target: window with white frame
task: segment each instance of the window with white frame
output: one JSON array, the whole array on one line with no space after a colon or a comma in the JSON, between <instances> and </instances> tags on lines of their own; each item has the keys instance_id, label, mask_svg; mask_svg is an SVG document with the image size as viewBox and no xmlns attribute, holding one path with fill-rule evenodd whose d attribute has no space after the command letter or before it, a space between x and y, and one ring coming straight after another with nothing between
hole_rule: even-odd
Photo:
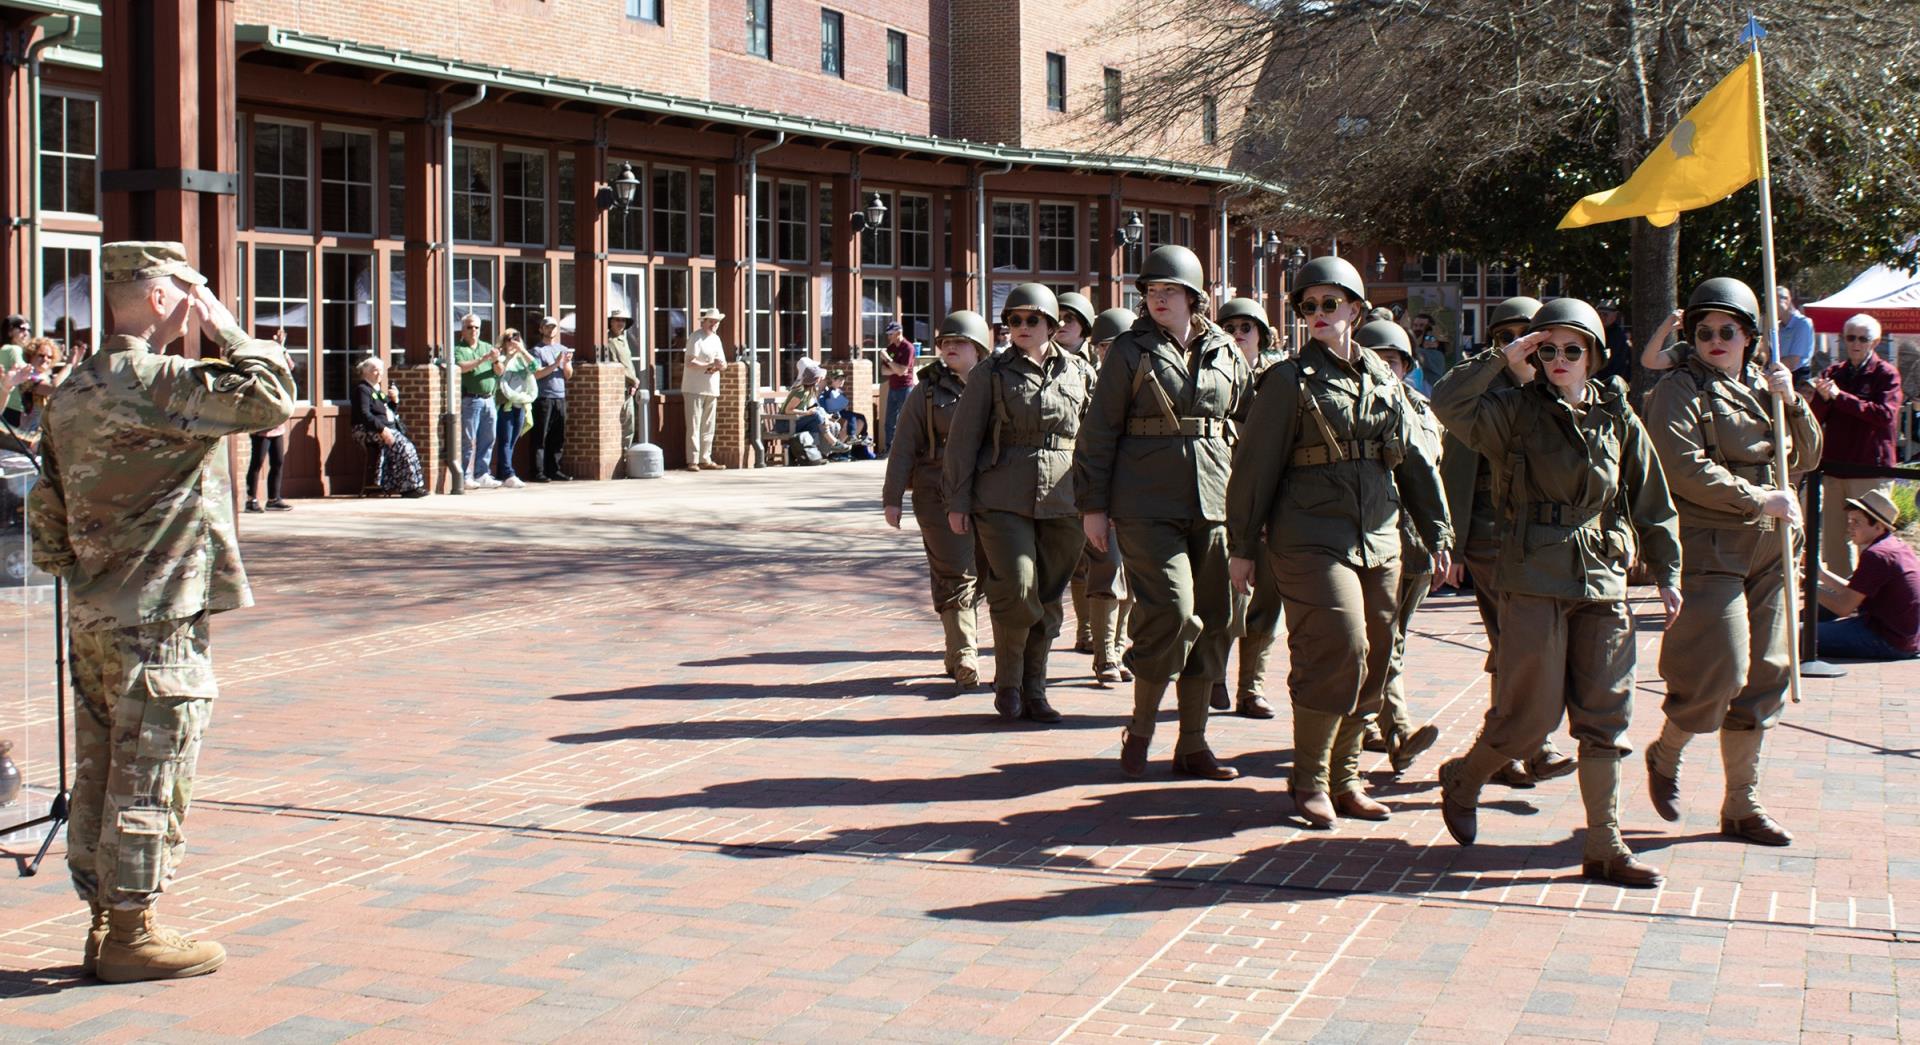
<instances>
[{"instance_id":1,"label":"window with white frame","mask_svg":"<svg viewBox=\"0 0 1920 1045\"><path fill-rule=\"evenodd\" d=\"M932 268L932 201L930 196L904 193L899 196L899 205L893 216L893 223L897 229L899 266L903 268L928 269Z\"/></svg>"},{"instance_id":2,"label":"window with white frame","mask_svg":"<svg viewBox=\"0 0 1920 1045\"><path fill-rule=\"evenodd\" d=\"M628 19L657 25L664 25L664 0L626 0L626 14Z\"/></svg>"},{"instance_id":3,"label":"window with white frame","mask_svg":"<svg viewBox=\"0 0 1920 1045\"><path fill-rule=\"evenodd\" d=\"M402 239L406 238L407 191L406 186L407 176L405 139L401 133L390 133L387 137L386 161L387 225L386 236L391 239Z\"/></svg>"},{"instance_id":4,"label":"window with white frame","mask_svg":"<svg viewBox=\"0 0 1920 1045\"><path fill-rule=\"evenodd\" d=\"M404 253L400 251L389 251L386 255L389 295L389 332L387 365L391 368L405 365L407 357L407 301L408 297Z\"/></svg>"},{"instance_id":5,"label":"window with white frame","mask_svg":"<svg viewBox=\"0 0 1920 1045\"><path fill-rule=\"evenodd\" d=\"M624 208L617 206L603 215L608 225L609 250L640 252L647 250L644 235L644 194L646 179L643 165L634 162L635 175L640 181L630 205ZM609 186L619 178L628 161L610 158L607 167L605 179Z\"/></svg>"},{"instance_id":6,"label":"window with white frame","mask_svg":"<svg viewBox=\"0 0 1920 1045\"><path fill-rule=\"evenodd\" d=\"M540 342L540 322L547 313L546 263L539 260L505 259L502 286L502 326L519 329L529 347Z\"/></svg>"},{"instance_id":7,"label":"window with white frame","mask_svg":"<svg viewBox=\"0 0 1920 1045\"><path fill-rule=\"evenodd\" d=\"M890 191L867 191L858 194L856 198L863 198L868 201L875 197L879 198L888 215L883 224L859 233L862 265L889 268L895 266L897 221L895 217L896 205L895 194Z\"/></svg>"},{"instance_id":8,"label":"window with white frame","mask_svg":"<svg viewBox=\"0 0 1920 1045\"><path fill-rule=\"evenodd\" d=\"M555 315L563 320L575 311L577 296L577 264L569 260L563 260L557 263L555 280L556 288ZM596 348L601 334L593 329L590 321L582 323L580 316L575 318L575 331L571 334L563 333L562 342L570 347L584 346L590 350Z\"/></svg>"},{"instance_id":9,"label":"window with white frame","mask_svg":"<svg viewBox=\"0 0 1920 1045\"><path fill-rule=\"evenodd\" d=\"M493 147L489 145L456 143L453 150L453 219L454 237L458 242L494 243Z\"/></svg>"},{"instance_id":10,"label":"window with white frame","mask_svg":"<svg viewBox=\"0 0 1920 1045\"><path fill-rule=\"evenodd\" d=\"M806 274L781 274L778 279L776 340L772 343L779 345L781 365L786 385L790 385L797 375L798 359L811 355L810 337L813 283Z\"/></svg>"},{"instance_id":11,"label":"window with white frame","mask_svg":"<svg viewBox=\"0 0 1920 1045\"><path fill-rule=\"evenodd\" d=\"M1050 52L1045 55L1046 71L1046 92L1047 108L1051 111L1064 113L1067 107L1066 60L1064 54Z\"/></svg>"},{"instance_id":12,"label":"window with white frame","mask_svg":"<svg viewBox=\"0 0 1920 1045\"><path fill-rule=\"evenodd\" d=\"M1445 257L1444 282L1457 282L1461 287L1463 296L1469 298L1480 297L1480 281L1478 264L1472 259L1456 254Z\"/></svg>"},{"instance_id":13,"label":"window with white frame","mask_svg":"<svg viewBox=\"0 0 1920 1045\"><path fill-rule=\"evenodd\" d=\"M923 346L931 344L933 327L932 284L926 280L907 279L899 282L899 317L906 335L911 340Z\"/></svg>"},{"instance_id":14,"label":"window with white frame","mask_svg":"<svg viewBox=\"0 0 1920 1045\"><path fill-rule=\"evenodd\" d=\"M653 316L654 362L665 376L668 389L678 389L681 385L687 343L690 306L690 274L688 268L657 266L653 270L654 291L652 305Z\"/></svg>"},{"instance_id":15,"label":"window with white frame","mask_svg":"<svg viewBox=\"0 0 1920 1045\"><path fill-rule=\"evenodd\" d=\"M887 30L887 81L889 90L905 95L908 91L907 38L905 34L896 30Z\"/></svg>"},{"instance_id":16,"label":"window with white frame","mask_svg":"<svg viewBox=\"0 0 1920 1045\"><path fill-rule=\"evenodd\" d=\"M776 309L775 294L775 277L773 273L758 272L754 281L755 292L749 319L754 333L755 359L753 364L757 371L757 378L762 385L769 387L786 387L791 384L791 371L773 367L780 344L775 340L773 317Z\"/></svg>"},{"instance_id":17,"label":"window with white frame","mask_svg":"<svg viewBox=\"0 0 1920 1045\"><path fill-rule=\"evenodd\" d=\"M502 239L509 244L545 247L547 242L546 227L547 205L547 152L509 148L503 150L501 162L501 199Z\"/></svg>"},{"instance_id":18,"label":"window with white frame","mask_svg":"<svg viewBox=\"0 0 1920 1045\"><path fill-rule=\"evenodd\" d=\"M657 166L652 169L652 216L653 248L655 253L684 255L689 253L690 243L689 215L690 211L688 171Z\"/></svg>"},{"instance_id":19,"label":"window with white frame","mask_svg":"<svg viewBox=\"0 0 1920 1045\"><path fill-rule=\"evenodd\" d=\"M320 216L322 232L342 236L371 237L374 233L373 183L374 177L373 136L369 133L335 128L323 128L321 132L320 169Z\"/></svg>"},{"instance_id":20,"label":"window with white frame","mask_svg":"<svg viewBox=\"0 0 1920 1045\"><path fill-rule=\"evenodd\" d=\"M1039 270L1045 272L1078 272L1077 247L1079 243L1077 206L1069 203L1043 203L1038 204L1037 243Z\"/></svg>"},{"instance_id":21,"label":"window with white frame","mask_svg":"<svg viewBox=\"0 0 1920 1045\"><path fill-rule=\"evenodd\" d=\"M783 182L779 186L777 221L777 257L784 262L804 262L808 260L809 234L809 221L808 208L811 194L807 182Z\"/></svg>"},{"instance_id":22,"label":"window with white frame","mask_svg":"<svg viewBox=\"0 0 1920 1045\"><path fill-rule=\"evenodd\" d=\"M754 238L753 251L759 261L772 261L774 248L773 186L770 179L759 178L755 187L755 212L753 226Z\"/></svg>"},{"instance_id":23,"label":"window with white frame","mask_svg":"<svg viewBox=\"0 0 1920 1045\"><path fill-rule=\"evenodd\" d=\"M321 255L320 399L332 402L347 401L354 379L354 369L359 361L374 354L373 320L373 254L363 252L325 251Z\"/></svg>"},{"instance_id":24,"label":"window with white frame","mask_svg":"<svg viewBox=\"0 0 1920 1045\"><path fill-rule=\"evenodd\" d=\"M493 342L497 329L495 312L494 279L494 258L480 256L456 255L453 260L454 288L451 314L455 330L464 316L471 314L480 321L480 339Z\"/></svg>"},{"instance_id":25,"label":"window with white frame","mask_svg":"<svg viewBox=\"0 0 1920 1045\"><path fill-rule=\"evenodd\" d=\"M844 18L840 12L822 9L821 14L821 71L829 76L844 77Z\"/></svg>"},{"instance_id":26,"label":"window with white frame","mask_svg":"<svg viewBox=\"0 0 1920 1045\"><path fill-rule=\"evenodd\" d=\"M91 216L97 213L98 145L98 102L94 98L46 90L41 96L40 155L43 206L46 211Z\"/></svg>"},{"instance_id":27,"label":"window with white frame","mask_svg":"<svg viewBox=\"0 0 1920 1045\"><path fill-rule=\"evenodd\" d=\"M253 137L252 211L254 228L278 231L306 231L310 230L309 199L309 168L310 130L308 125L256 119Z\"/></svg>"},{"instance_id":28,"label":"window with white frame","mask_svg":"<svg viewBox=\"0 0 1920 1045\"><path fill-rule=\"evenodd\" d=\"M698 218L699 254L704 257L715 257L717 240L717 192L716 175L709 171L702 171L698 177Z\"/></svg>"},{"instance_id":29,"label":"window with white frame","mask_svg":"<svg viewBox=\"0 0 1920 1045\"><path fill-rule=\"evenodd\" d=\"M1486 267L1486 283L1485 296L1489 298L1507 298L1519 295L1520 271L1518 265L1489 263Z\"/></svg>"},{"instance_id":30,"label":"window with white frame","mask_svg":"<svg viewBox=\"0 0 1920 1045\"><path fill-rule=\"evenodd\" d=\"M818 230L818 256L824 261L831 261L835 255L833 229L833 191L830 183L820 183L818 187L816 214Z\"/></svg>"},{"instance_id":31,"label":"window with white frame","mask_svg":"<svg viewBox=\"0 0 1920 1045\"><path fill-rule=\"evenodd\" d=\"M896 308L894 293L894 281L887 278L863 278L862 285L860 344L863 349L875 349L885 346L885 326L896 318Z\"/></svg>"},{"instance_id":32,"label":"window with white frame","mask_svg":"<svg viewBox=\"0 0 1920 1045\"><path fill-rule=\"evenodd\" d=\"M1172 213L1155 211L1148 213L1144 241L1149 250L1163 246L1177 244L1174 234L1175 224Z\"/></svg>"},{"instance_id":33,"label":"window with white frame","mask_svg":"<svg viewBox=\"0 0 1920 1045\"><path fill-rule=\"evenodd\" d=\"M1026 202L996 201L992 206L992 270L998 272L1026 272L1032 270L1032 205Z\"/></svg>"},{"instance_id":34,"label":"window with white frame","mask_svg":"<svg viewBox=\"0 0 1920 1045\"><path fill-rule=\"evenodd\" d=\"M273 247L255 247L254 254L253 334L257 338L270 341L279 330L285 333L284 346L295 385L295 398L301 402L311 402L311 318L312 306L310 256L308 250Z\"/></svg>"}]
</instances>

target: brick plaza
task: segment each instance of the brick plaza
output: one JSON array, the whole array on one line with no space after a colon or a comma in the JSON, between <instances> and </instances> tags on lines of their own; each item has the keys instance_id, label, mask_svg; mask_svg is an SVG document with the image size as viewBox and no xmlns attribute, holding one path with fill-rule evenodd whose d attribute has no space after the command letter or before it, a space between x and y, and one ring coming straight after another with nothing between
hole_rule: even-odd
<instances>
[{"instance_id":1,"label":"brick plaza","mask_svg":"<svg viewBox=\"0 0 1920 1045\"><path fill-rule=\"evenodd\" d=\"M1453 846L1438 818L1434 767L1468 744L1486 698L1481 635L1468 597L1435 598L1411 637L1415 708L1442 726L1442 742L1398 782L1377 755L1367 765L1393 820L1310 833L1284 818L1288 720L1216 719L1213 747L1247 777L1229 785L1174 780L1160 748L1147 780L1124 781L1115 762L1127 696L1091 686L1085 658L1060 649L1053 660L1061 727L1001 726L984 691L954 698L943 678L917 538L881 523L878 463L567 485L412 501L327 501L244 523L259 605L216 621L222 693L204 754L185 869L159 908L173 922L226 943L229 965L201 980L109 987L77 977L85 915L66 884L61 843L38 878L11 877L29 843L8 843L0 880L0 1039L25 1041L1076 1040L1120 1036L1176 1041L1899 1040L1920 1020L1920 961L1906 927L1920 922L1914 667L1855 666L1844 680L1812 683L1768 743L1764 796L1799 841L1779 851L1717 838L1719 763L1712 743L1690 748L1682 823L1659 822L1631 772L1622 809L1630 843L1669 873L1656 894L1586 884L1576 875L1581 808L1571 779L1520 792L1489 788L1480 847ZM52 706L46 694L25 710L8 690L0 736L32 740L31 781L48 782ZM1657 628L1644 601L1636 745L1658 728ZM17 658L21 624L7 603L0 648Z\"/></svg>"}]
</instances>

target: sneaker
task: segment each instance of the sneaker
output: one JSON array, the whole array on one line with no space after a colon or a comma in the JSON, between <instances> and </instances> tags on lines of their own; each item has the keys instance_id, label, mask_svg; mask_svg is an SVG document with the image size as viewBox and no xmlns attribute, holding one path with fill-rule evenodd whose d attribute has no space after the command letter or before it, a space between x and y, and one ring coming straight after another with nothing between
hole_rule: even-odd
<instances>
[{"instance_id":1,"label":"sneaker","mask_svg":"<svg viewBox=\"0 0 1920 1045\"><path fill-rule=\"evenodd\" d=\"M519 489L524 487L525 483L516 476L509 476L499 485L509 489Z\"/></svg>"},{"instance_id":2,"label":"sneaker","mask_svg":"<svg viewBox=\"0 0 1920 1045\"><path fill-rule=\"evenodd\" d=\"M244 510L249 513L259 513L265 511L258 500L249 499L245 503Z\"/></svg>"},{"instance_id":3,"label":"sneaker","mask_svg":"<svg viewBox=\"0 0 1920 1045\"><path fill-rule=\"evenodd\" d=\"M272 499L267 501L265 506L268 511L288 511L292 510L292 506L283 500L279 499Z\"/></svg>"},{"instance_id":4,"label":"sneaker","mask_svg":"<svg viewBox=\"0 0 1920 1045\"><path fill-rule=\"evenodd\" d=\"M483 475L472 480L471 485L477 489L486 489L495 488L500 485L498 481L494 479L489 475Z\"/></svg>"}]
</instances>

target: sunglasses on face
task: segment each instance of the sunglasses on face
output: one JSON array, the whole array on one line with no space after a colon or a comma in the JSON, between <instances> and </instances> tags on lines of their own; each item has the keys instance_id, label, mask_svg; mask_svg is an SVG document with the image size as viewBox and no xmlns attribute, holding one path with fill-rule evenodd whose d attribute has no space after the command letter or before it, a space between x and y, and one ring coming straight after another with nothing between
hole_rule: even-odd
<instances>
[{"instance_id":1,"label":"sunglasses on face","mask_svg":"<svg viewBox=\"0 0 1920 1045\"><path fill-rule=\"evenodd\" d=\"M1695 330L1695 343L1713 343L1716 339L1716 328L1706 325L1702 325ZM1739 332L1739 328L1730 324L1717 327L1717 340L1724 343L1732 343Z\"/></svg>"},{"instance_id":2,"label":"sunglasses on face","mask_svg":"<svg viewBox=\"0 0 1920 1045\"><path fill-rule=\"evenodd\" d=\"M1875 339L1862 335L1845 334L1842 339L1846 343L1872 343Z\"/></svg>"},{"instance_id":3,"label":"sunglasses on face","mask_svg":"<svg viewBox=\"0 0 1920 1045\"><path fill-rule=\"evenodd\" d=\"M1312 316L1317 312L1331 315L1346 304L1346 300L1338 296L1328 296L1322 298L1317 302L1309 298L1304 298L1295 306L1295 310L1302 316Z\"/></svg>"},{"instance_id":4,"label":"sunglasses on face","mask_svg":"<svg viewBox=\"0 0 1920 1045\"><path fill-rule=\"evenodd\" d=\"M1502 330L1492 333L1491 338L1492 344L1497 347L1504 347L1510 344L1520 336L1518 332L1510 330Z\"/></svg>"},{"instance_id":5,"label":"sunglasses on face","mask_svg":"<svg viewBox=\"0 0 1920 1045\"><path fill-rule=\"evenodd\" d=\"M1230 334L1234 335L1245 334L1255 334L1260 330L1259 326L1251 320L1245 321L1232 321L1225 325L1223 329Z\"/></svg>"},{"instance_id":6,"label":"sunglasses on face","mask_svg":"<svg viewBox=\"0 0 1920 1045\"><path fill-rule=\"evenodd\" d=\"M1010 328L1023 326L1029 328L1043 326L1046 322L1046 317L1038 313L1027 313L1023 315L1017 314L1010 314L1005 317L1005 322Z\"/></svg>"},{"instance_id":7,"label":"sunglasses on face","mask_svg":"<svg viewBox=\"0 0 1920 1045\"><path fill-rule=\"evenodd\" d=\"M1562 345L1546 344L1539 347L1535 353L1541 361L1550 363L1563 358L1569 362L1578 361L1586 354L1585 346L1576 344Z\"/></svg>"}]
</instances>

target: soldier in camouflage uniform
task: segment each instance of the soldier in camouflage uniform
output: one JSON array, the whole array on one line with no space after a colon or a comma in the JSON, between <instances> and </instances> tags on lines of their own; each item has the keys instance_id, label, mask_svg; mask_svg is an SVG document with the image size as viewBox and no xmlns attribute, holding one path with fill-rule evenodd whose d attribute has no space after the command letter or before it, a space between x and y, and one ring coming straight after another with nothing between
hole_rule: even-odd
<instances>
[{"instance_id":1,"label":"soldier in camouflage uniform","mask_svg":"<svg viewBox=\"0 0 1920 1045\"><path fill-rule=\"evenodd\" d=\"M630 320L624 309L616 306L610 310L608 317L608 340L599 347L597 361L603 364L615 364L621 367L624 383L624 394L620 416L620 430L622 434L622 450L639 442L636 430L637 412L634 396L640 385L634 363L630 333Z\"/></svg>"},{"instance_id":2,"label":"soldier in camouflage uniform","mask_svg":"<svg viewBox=\"0 0 1920 1045\"><path fill-rule=\"evenodd\" d=\"M187 263L180 243L120 243L102 248L102 269L113 334L98 353L76 367L46 409L43 478L29 498L36 564L69 584L76 757L69 829L69 865L76 890L94 911L85 954L85 970L110 983L211 973L225 960L219 944L188 940L157 925L152 906L178 868L199 748L217 691L210 657L208 615L252 604L237 545L225 437L282 425L290 416L296 389L280 346L247 337ZM225 358L196 361L157 352L190 331L220 342Z\"/></svg>"},{"instance_id":3,"label":"soldier in camouflage uniform","mask_svg":"<svg viewBox=\"0 0 1920 1045\"><path fill-rule=\"evenodd\" d=\"M955 412L965 390L967 375L989 351L992 336L983 316L963 309L946 316L935 339L936 360L923 367L901 411L881 493L887 524L899 529L904 495L911 488L914 510L928 563L934 607L942 622L945 635L945 671L963 690L979 684L976 642L978 592L973 538L952 532L947 522L947 502L942 488L944 460Z\"/></svg>"}]
</instances>

